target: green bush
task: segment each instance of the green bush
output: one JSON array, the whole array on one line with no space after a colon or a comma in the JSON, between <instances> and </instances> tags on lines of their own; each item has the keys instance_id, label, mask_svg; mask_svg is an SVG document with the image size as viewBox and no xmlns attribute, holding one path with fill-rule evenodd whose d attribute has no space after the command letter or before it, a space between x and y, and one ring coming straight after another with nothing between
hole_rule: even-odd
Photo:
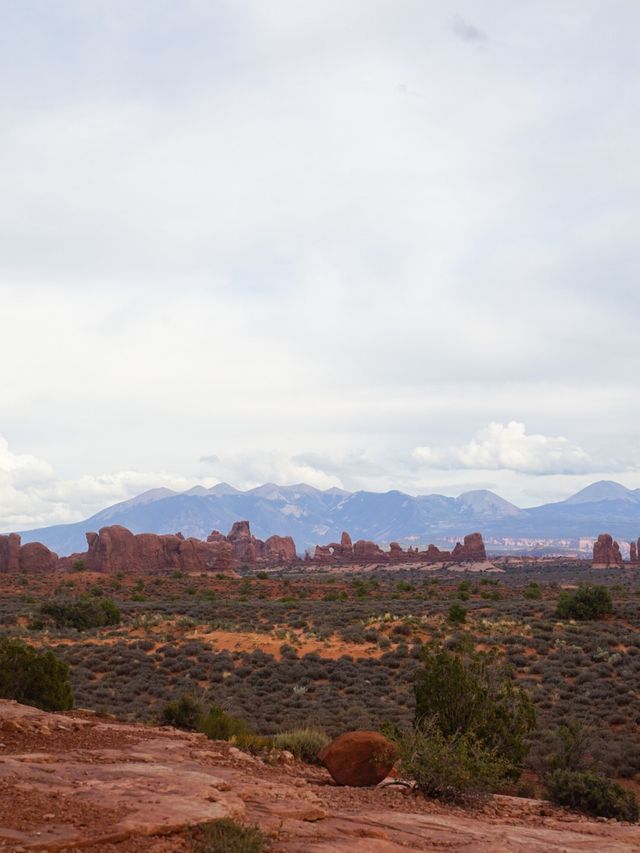
<instances>
[{"instance_id":1,"label":"green bush","mask_svg":"<svg viewBox=\"0 0 640 853\"><path fill-rule=\"evenodd\" d=\"M30 627L40 628L52 623L56 628L74 628L78 630L121 624L121 613L112 599L84 596L71 601L50 601L42 603L36 612L36 616Z\"/></svg>"},{"instance_id":2,"label":"green bush","mask_svg":"<svg viewBox=\"0 0 640 853\"><path fill-rule=\"evenodd\" d=\"M245 721L231 716L218 706L214 705L207 710L192 696L184 694L177 700L171 701L163 707L160 717L161 724L170 725L185 730L202 732L209 738L213 740L247 739L247 743L255 747L255 739ZM265 739L264 747L271 746L271 741L267 744Z\"/></svg>"},{"instance_id":3,"label":"green bush","mask_svg":"<svg viewBox=\"0 0 640 853\"><path fill-rule=\"evenodd\" d=\"M499 661L495 653L474 652L469 645L456 651L436 650L426 647L421 652L422 667L416 673L414 687L416 703L415 724L418 729L434 719L445 739L470 734L487 750L496 749L510 767L510 776L517 778L529 749L527 738L535 726L535 714L532 701L526 692L513 683L509 669Z\"/></svg>"},{"instance_id":4,"label":"green bush","mask_svg":"<svg viewBox=\"0 0 640 853\"><path fill-rule=\"evenodd\" d=\"M163 725L170 725L174 727L191 731L198 731L198 724L200 719L203 715L203 707L194 697L184 694L177 700L167 703L162 710L159 722Z\"/></svg>"},{"instance_id":5,"label":"green bush","mask_svg":"<svg viewBox=\"0 0 640 853\"><path fill-rule=\"evenodd\" d=\"M417 787L425 795L448 801L463 800L467 798L485 796L499 789L509 776L510 766L498 753L496 749L489 749L470 732L445 736L440 729L435 718L411 732L406 733L397 739L400 770L402 774L414 780Z\"/></svg>"},{"instance_id":6,"label":"green bush","mask_svg":"<svg viewBox=\"0 0 640 853\"><path fill-rule=\"evenodd\" d=\"M277 734L273 739L274 746L280 749L289 751L299 759L308 763L318 763L317 755L322 748L329 743L329 738L322 728L307 727Z\"/></svg>"},{"instance_id":7,"label":"green bush","mask_svg":"<svg viewBox=\"0 0 640 853\"><path fill-rule=\"evenodd\" d=\"M257 827L253 826L244 827L229 819L224 819L199 826L191 836L190 842L193 853L263 853L268 850L267 840Z\"/></svg>"},{"instance_id":8,"label":"green bush","mask_svg":"<svg viewBox=\"0 0 640 853\"><path fill-rule=\"evenodd\" d=\"M71 709L74 701L73 692L68 677L69 669L68 665L54 656L50 651L40 652L19 640L5 637L0 639L0 698L11 699L49 711L63 711Z\"/></svg>"},{"instance_id":9,"label":"green bush","mask_svg":"<svg viewBox=\"0 0 640 853\"><path fill-rule=\"evenodd\" d=\"M592 815L634 822L638 821L640 814L639 804L635 794L609 779L589 771L577 771L558 769L550 772L545 778L545 786L550 800L556 804Z\"/></svg>"},{"instance_id":10,"label":"green bush","mask_svg":"<svg viewBox=\"0 0 640 853\"><path fill-rule=\"evenodd\" d=\"M464 624L466 621L466 610L461 605L454 603L448 610L447 620L450 624L457 625Z\"/></svg>"},{"instance_id":11,"label":"green bush","mask_svg":"<svg viewBox=\"0 0 640 853\"><path fill-rule=\"evenodd\" d=\"M542 590L540 586L537 582L531 582L523 589L523 596L528 599L533 600L538 600L542 598Z\"/></svg>"},{"instance_id":12,"label":"green bush","mask_svg":"<svg viewBox=\"0 0 640 853\"><path fill-rule=\"evenodd\" d=\"M210 709L206 714L201 715L198 722L198 730L206 735L209 739L216 740L229 740L233 738L241 738L250 734L250 729L245 721L234 717L226 713L223 709L214 705Z\"/></svg>"},{"instance_id":13,"label":"green bush","mask_svg":"<svg viewBox=\"0 0 640 853\"><path fill-rule=\"evenodd\" d=\"M593 734L591 730L578 720L571 720L566 724L561 725L555 732L556 750L551 755L548 761L548 770L564 770L577 771L587 769L587 753L593 738Z\"/></svg>"},{"instance_id":14,"label":"green bush","mask_svg":"<svg viewBox=\"0 0 640 853\"><path fill-rule=\"evenodd\" d=\"M606 587L586 584L579 587L574 593L562 592L558 598L557 607L557 615L563 619L588 620L599 619L612 613L612 602L610 592Z\"/></svg>"}]
</instances>

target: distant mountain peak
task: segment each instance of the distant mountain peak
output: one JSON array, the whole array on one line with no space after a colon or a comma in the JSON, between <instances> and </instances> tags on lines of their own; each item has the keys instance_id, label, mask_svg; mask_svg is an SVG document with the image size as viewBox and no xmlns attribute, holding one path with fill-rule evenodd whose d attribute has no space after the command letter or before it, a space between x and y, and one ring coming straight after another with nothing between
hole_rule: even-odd
<instances>
[{"instance_id":1,"label":"distant mountain peak","mask_svg":"<svg viewBox=\"0 0 640 853\"><path fill-rule=\"evenodd\" d=\"M466 491L460 495L457 500L472 508L474 512L481 515L485 514L496 517L520 516L525 514L523 510L490 490L484 489Z\"/></svg>"},{"instance_id":2,"label":"distant mountain peak","mask_svg":"<svg viewBox=\"0 0 640 853\"><path fill-rule=\"evenodd\" d=\"M637 501L638 499L635 493L621 484L610 480L602 480L589 485L564 501L564 503L569 504L591 503L605 501Z\"/></svg>"},{"instance_id":3,"label":"distant mountain peak","mask_svg":"<svg viewBox=\"0 0 640 853\"><path fill-rule=\"evenodd\" d=\"M240 490L223 481L206 490L207 494L220 496L229 495L233 495L244 494Z\"/></svg>"}]
</instances>

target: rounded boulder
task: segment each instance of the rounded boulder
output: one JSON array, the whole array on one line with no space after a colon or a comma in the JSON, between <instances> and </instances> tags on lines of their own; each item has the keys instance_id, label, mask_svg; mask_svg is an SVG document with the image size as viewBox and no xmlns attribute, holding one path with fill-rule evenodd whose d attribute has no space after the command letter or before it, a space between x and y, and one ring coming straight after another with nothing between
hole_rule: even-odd
<instances>
[{"instance_id":1,"label":"rounded boulder","mask_svg":"<svg viewBox=\"0 0 640 853\"><path fill-rule=\"evenodd\" d=\"M322 749L318 754L318 758L338 785L361 787L377 785L388 776L393 767L396 756L396 749L393 743L377 732L369 731L353 731L341 735Z\"/></svg>"}]
</instances>

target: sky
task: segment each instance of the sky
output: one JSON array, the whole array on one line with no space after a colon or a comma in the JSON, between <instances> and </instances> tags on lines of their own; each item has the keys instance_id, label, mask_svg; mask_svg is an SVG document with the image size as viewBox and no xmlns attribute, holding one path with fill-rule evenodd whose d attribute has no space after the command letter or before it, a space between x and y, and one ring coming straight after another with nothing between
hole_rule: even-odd
<instances>
[{"instance_id":1,"label":"sky","mask_svg":"<svg viewBox=\"0 0 640 853\"><path fill-rule=\"evenodd\" d=\"M180 488L226 481L244 489L267 481L452 495L487 487L523 507L560 499L603 477L640 488L639 396L640 272L637 210L640 193L640 5L623 0L459 0L19 0L0 2L0 531L76 520L155 485Z\"/></svg>"}]
</instances>

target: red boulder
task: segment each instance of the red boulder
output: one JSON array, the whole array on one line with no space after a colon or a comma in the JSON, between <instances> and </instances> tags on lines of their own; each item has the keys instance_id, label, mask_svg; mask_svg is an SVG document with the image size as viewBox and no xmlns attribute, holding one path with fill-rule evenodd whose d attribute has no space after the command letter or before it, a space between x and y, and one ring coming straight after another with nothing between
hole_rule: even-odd
<instances>
[{"instance_id":1,"label":"red boulder","mask_svg":"<svg viewBox=\"0 0 640 853\"><path fill-rule=\"evenodd\" d=\"M378 785L391 772L396 756L395 745L377 732L367 731L354 731L343 734L319 751L318 757L338 785L355 786L361 787Z\"/></svg>"}]
</instances>

